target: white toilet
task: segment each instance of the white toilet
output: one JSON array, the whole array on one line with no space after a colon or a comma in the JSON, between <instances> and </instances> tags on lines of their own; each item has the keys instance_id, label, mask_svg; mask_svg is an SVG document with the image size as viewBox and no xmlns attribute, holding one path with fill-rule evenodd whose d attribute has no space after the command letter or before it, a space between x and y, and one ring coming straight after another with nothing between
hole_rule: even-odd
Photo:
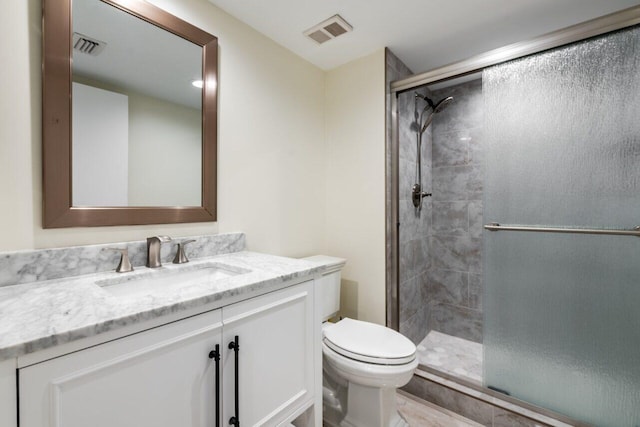
<instances>
[{"instance_id":1,"label":"white toilet","mask_svg":"<svg viewBox=\"0 0 640 427\"><path fill-rule=\"evenodd\" d=\"M408 339L394 330L371 323L345 318L336 323L324 322L338 313L340 302L340 272L347 260L326 256L315 256L304 259L323 264L325 268L320 286L323 304L323 395L323 424L330 427L403 427L409 425L398 413L396 407L396 389L408 383L418 365L415 345Z\"/></svg>"}]
</instances>

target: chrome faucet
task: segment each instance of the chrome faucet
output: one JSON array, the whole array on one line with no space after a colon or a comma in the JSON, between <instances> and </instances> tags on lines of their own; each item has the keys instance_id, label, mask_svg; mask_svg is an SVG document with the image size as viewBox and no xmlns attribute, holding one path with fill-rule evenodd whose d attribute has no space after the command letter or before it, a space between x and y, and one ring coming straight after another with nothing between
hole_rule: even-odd
<instances>
[{"instance_id":1,"label":"chrome faucet","mask_svg":"<svg viewBox=\"0 0 640 427\"><path fill-rule=\"evenodd\" d=\"M168 236L160 236L147 237L147 256L146 267L153 268L157 268L162 266L161 259L161 244L163 243L170 242L172 239Z\"/></svg>"}]
</instances>

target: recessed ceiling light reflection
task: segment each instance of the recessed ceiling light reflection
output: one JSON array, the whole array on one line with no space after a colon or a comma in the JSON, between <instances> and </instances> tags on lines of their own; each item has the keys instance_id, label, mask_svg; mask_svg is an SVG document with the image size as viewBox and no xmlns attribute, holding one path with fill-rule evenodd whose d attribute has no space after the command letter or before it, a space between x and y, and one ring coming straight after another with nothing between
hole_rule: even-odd
<instances>
[{"instance_id":1,"label":"recessed ceiling light reflection","mask_svg":"<svg viewBox=\"0 0 640 427\"><path fill-rule=\"evenodd\" d=\"M204 80L194 80L191 82L192 86L193 86L197 88L202 89L204 84L203 81Z\"/></svg>"}]
</instances>

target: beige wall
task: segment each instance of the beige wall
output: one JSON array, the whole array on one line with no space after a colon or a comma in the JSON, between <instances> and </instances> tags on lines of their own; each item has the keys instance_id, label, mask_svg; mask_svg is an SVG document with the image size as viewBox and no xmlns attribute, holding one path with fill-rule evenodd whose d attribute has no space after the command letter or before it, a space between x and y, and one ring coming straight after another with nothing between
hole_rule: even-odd
<instances>
[{"instance_id":1,"label":"beige wall","mask_svg":"<svg viewBox=\"0 0 640 427\"><path fill-rule=\"evenodd\" d=\"M381 324L385 323L385 76L385 61L384 48L377 52L328 72L326 80L327 206L326 222L328 254L348 258L348 262L343 272L343 289L342 314Z\"/></svg>"},{"instance_id":2,"label":"beige wall","mask_svg":"<svg viewBox=\"0 0 640 427\"><path fill-rule=\"evenodd\" d=\"M310 193L324 188L324 72L226 14L205 0L152 0L154 4L218 36L220 45L219 158L219 222L199 224L42 230L41 225L41 98L40 69L41 45L40 1L9 0L3 3L0 19L0 53L3 65L0 69L0 202L0 250L14 250L140 239L151 234L183 235L232 231L243 231L247 233L249 247L254 250L294 256L323 251L324 197L309 197Z\"/></svg>"},{"instance_id":3,"label":"beige wall","mask_svg":"<svg viewBox=\"0 0 640 427\"><path fill-rule=\"evenodd\" d=\"M40 84L37 78L39 74L32 71L32 63L37 64L39 60L39 45L40 23L37 16L40 8L39 2L11 0L3 2L0 17L0 94L0 184L0 250L24 249L34 247L34 213L40 207L34 186L39 188L40 171L34 172L34 168L39 167L39 147L37 155L33 152L40 139Z\"/></svg>"},{"instance_id":4,"label":"beige wall","mask_svg":"<svg viewBox=\"0 0 640 427\"><path fill-rule=\"evenodd\" d=\"M128 183L128 201L130 206L163 206L168 205L189 206L200 205L202 197L201 173L202 155L201 109L193 108L137 93L128 92L129 108Z\"/></svg>"}]
</instances>

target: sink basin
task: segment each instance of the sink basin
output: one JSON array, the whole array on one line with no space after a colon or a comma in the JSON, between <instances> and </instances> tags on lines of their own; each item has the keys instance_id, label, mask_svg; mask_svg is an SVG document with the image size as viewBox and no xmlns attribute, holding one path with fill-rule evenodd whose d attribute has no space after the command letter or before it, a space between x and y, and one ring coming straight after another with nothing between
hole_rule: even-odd
<instances>
[{"instance_id":1,"label":"sink basin","mask_svg":"<svg viewBox=\"0 0 640 427\"><path fill-rule=\"evenodd\" d=\"M195 285L210 285L223 279L246 273L250 271L218 263L177 267L169 266L154 270L146 270L139 273L135 272L122 277L101 280L94 282L106 291L116 296L151 295L161 292L165 294L172 291L176 292L183 288Z\"/></svg>"}]
</instances>

